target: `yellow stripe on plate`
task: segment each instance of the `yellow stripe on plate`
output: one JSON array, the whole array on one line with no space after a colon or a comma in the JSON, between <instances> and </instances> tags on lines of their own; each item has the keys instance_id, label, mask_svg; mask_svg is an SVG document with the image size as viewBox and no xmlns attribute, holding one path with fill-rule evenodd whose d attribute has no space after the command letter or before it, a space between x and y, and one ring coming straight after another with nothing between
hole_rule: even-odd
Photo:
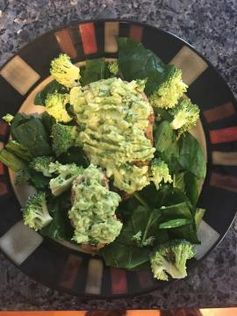
<instances>
[{"instance_id":1,"label":"yellow stripe on plate","mask_svg":"<svg viewBox=\"0 0 237 316\"><path fill-rule=\"evenodd\" d=\"M237 166L237 152L225 152L213 151L212 154L212 160L214 165L218 165L233 166Z\"/></svg>"},{"instance_id":2,"label":"yellow stripe on plate","mask_svg":"<svg viewBox=\"0 0 237 316\"><path fill-rule=\"evenodd\" d=\"M104 34L105 38L104 39L104 51L110 53L114 53L118 51L117 38L119 34L119 22L107 22L105 23Z\"/></svg>"},{"instance_id":3,"label":"yellow stripe on plate","mask_svg":"<svg viewBox=\"0 0 237 316\"><path fill-rule=\"evenodd\" d=\"M201 242L201 244L195 245L195 251L196 253L195 258L198 260L202 258L217 241L221 235L209 225L203 220L202 220L198 228L197 234L199 239Z\"/></svg>"},{"instance_id":4,"label":"yellow stripe on plate","mask_svg":"<svg viewBox=\"0 0 237 316\"><path fill-rule=\"evenodd\" d=\"M12 226L0 239L0 249L15 263L19 265L23 263L39 246L42 243L43 239L39 234L24 225L22 221L19 222Z\"/></svg>"},{"instance_id":5,"label":"yellow stripe on plate","mask_svg":"<svg viewBox=\"0 0 237 316\"><path fill-rule=\"evenodd\" d=\"M85 292L89 294L100 294L101 292L101 288L103 272L103 264L101 260L95 259L91 259L89 262L88 268L88 272L87 281Z\"/></svg>"},{"instance_id":6,"label":"yellow stripe on plate","mask_svg":"<svg viewBox=\"0 0 237 316\"><path fill-rule=\"evenodd\" d=\"M29 65L19 56L18 55L14 57L1 69L0 74L6 81L22 95L25 95L32 86L40 79L40 75Z\"/></svg>"},{"instance_id":7,"label":"yellow stripe on plate","mask_svg":"<svg viewBox=\"0 0 237 316\"><path fill-rule=\"evenodd\" d=\"M182 70L182 74L183 80L185 83L189 85L194 81L207 69L208 65L201 57L188 47L187 46L183 46L177 54L170 62L170 64L172 64L176 66Z\"/></svg>"}]
</instances>

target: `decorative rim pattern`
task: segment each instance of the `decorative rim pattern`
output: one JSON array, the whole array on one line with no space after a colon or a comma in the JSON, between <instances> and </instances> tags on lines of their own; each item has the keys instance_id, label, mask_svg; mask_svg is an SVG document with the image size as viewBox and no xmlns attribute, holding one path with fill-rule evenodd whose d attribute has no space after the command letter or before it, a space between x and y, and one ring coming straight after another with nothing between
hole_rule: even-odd
<instances>
[{"instance_id":1,"label":"decorative rim pattern","mask_svg":"<svg viewBox=\"0 0 237 316\"><path fill-rule=\"evenodd\" d=\"M184 80L189 86L188 96L201 107L201 120L204 128L207 145L208 167L208 173L199 200L199 206L207 210L198 232L202 244L197 249L196 263L221 241L235 217L237 198L237 104L230 90L220 75L216 72L211 64L188 44L172 34L144 24L126 21L112 20L101 20L78 23L45 34L20 50L18 54L5 63L0 72L0 116L8 112L16 114L24 100L41 81L47 77L50 61L61 52L65 52L76 62L99 57L115 58L117 54L116 36L125 36L141 42L148 48L155 52L164 62L174 64L182 69ZM24 226L21 220L20 205L11 187L7 168L0 163L0 210L1 214L0 229L0 248L12 262L28 275L38 281L50 287L77 295L83 295L93 297L117 297L141 294L161 287L165 284L154 280L150 271L129 272L121 269L106 267L99 257L94 257L74 251L43 237ZM0 147L4 146L9 136L9 130L6 123L0 120Z\"/></svg>"}]
</instances>

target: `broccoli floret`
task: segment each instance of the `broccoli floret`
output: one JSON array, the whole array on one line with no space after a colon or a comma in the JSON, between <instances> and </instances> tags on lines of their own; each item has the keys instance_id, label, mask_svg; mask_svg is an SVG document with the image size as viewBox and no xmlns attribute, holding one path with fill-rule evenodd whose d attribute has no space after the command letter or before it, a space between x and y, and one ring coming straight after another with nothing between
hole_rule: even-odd
<instances>
[{"instance_id":1,"label":"broccoli floret","mask_svg":"<svg viewBox=\"0 0 237 316\"><path fill-rule=\"evenodd\" d=\"M171 127L176 130L179 130L179 135L185 132L187 132L191 130L196 124L199 118L199 111L200 113L199 107L191 102L190 99L186 98L184 100L183 98L175 108L171 110L171 114L174 116L173 120L171 123Z\"/></svg>"},{"instance_id":2,"label":"broccoli floret","mask_svg":"<svg viewBox=\"0 0 237 316\"><path fill-rule=\"evenodd\" d=\"M2 117L3 120L10 125L11 123L14 118L15 117L11 114L7 113L6 115Z\"/></svg>"},{"instance_id":3,"label":"broccoli floret","mask_svg":"<svg viewBox=\"0 0 237 316\"><path fill-rule=\"evenodd\" d=\"M13 171L18 172L19 170L26 169L26 165L24 161L23 160L19 158L14 154L5 149L2 149L0 152L0 161L9 168Z\"/></svg>"},{"instance_id":4,"label":"broccoli floret","mask_svg":"<svg viewBox=\"0 0 237 316\"><path fill-rule=\"evenodd\" d=\"M172 183L172 178L170 174L168 165L163 161L159 158L156 158L152 161L151 166L151 175L150 179L155 185L157 190L159 189L160 185L161 182L168 183Z\"/></svg>"},{"instance_id":5,"label":"broccoli floret","mask_svg":"<svg viewBox=\"0 0 237 316\"><path fill-rule=\"evenodd\" d=\"M69 148L73 146L77 146L81 147L81 144L79 140L79 135L78 130L76 126L71 126L65 125L58 123L57 123L52 126L52 132L51 134L53 151L55 152L56 156L60 156L61 154L66 153Z\"/></svg>"},{"instance_id":6,"label":"broccoli floret","mask_svg":"<svg viewBox=\"0 0 237 316\"><path fill-rule=\"evenodd\" d=\"M187 90L187 86L182 80L182 74L181 70L172 65L173 66L169 66L169 70L166 74L163 81L162 82L151 96L150 96L149 100L154 108L173 108L177 103L180 98Z\"/></svg>"},{"instance_id":7,"label":"broccoli floret","mask_svg":"<svg viewBox=\"0 0 237 316\"><path fill-rule=\"evenodd\" d=\"M45 100L45 104L46 110L48 113L49 114L55 118L57 122L62 122L66 123L72 120L72 119L69 115L66 109L66 105L69 101L69 95L67 94L60 94L56 92L57 93L49 94L48 94Z\"/></svg>"},{"instance_id":8,"label":"broccoli floret","mask_svg":"<svg viewBox=\"0 0 237 316\"><path fill-rule=\"evenodd\" d=\"M26 161L30 161L32 158L32 156L28 149L26 147L14 140L10 140L6 145L5 148L10 152L15 155L19 158Z\"/></svg>"},{"instance_id":9,"label":"broccoli floret","mask_svg":"<svg viewBox=\"0 0 237 316\"><path fill-rule=\"evenodd\" d=\"M37 231L48 225L52 220L53 219L49 214L47 205L46 200L45 192L39 192L29 197L24 208L23 209L23 220L25 225Z\"/></svg>"},{"instance_id":10,"label":"broccoli floret","mask_svg":"<svg viewBox=\"0 0 237 316\"><path fill-rule=\"evenodd\" d=\"M193 245L188 242L184 240L174 240L161 245L153 254L150 259L151 263L151 268L155 278L166 281L168 280L169 274L173 278L179 279L183 278L187 276L186 265L187 260L192 258L195 254L193 249Z\"/></svg>"},{"instance_id":11,"label":"broccoli floret","mask_svg":"<svg viewBox=\"0 0 237 316\"><path fill-rule=\"evenodd\" d=\"M82 173L83 169L84 168L77 166L75 163L63 165L58 162L54 162L56 163L50 163L49 166L49 172L52 174L57 174L57 176L56 177L51 179L49 183L49 186L53 195L58 196L70 188L74 179Z\"/></svg>"},{"instance_id":12,"label":"broccoli floret","mask_svg":"<svg viewBox=\"0 0 237 316\"><path fill-rule=\"evenodd\" d=\"M21 169L16 172L15 179L15 184L18 185L19 185L23 184L28 183L31 178L31 176L28 169L24 168L26 169Z\"/></svg>"},{"instance_id":13,"label":"broccoli floret","mask_svg":"<svg viewBox=\"0 0 237 316\"><path fill-rule=\"evenodd\" d=\"M113 61L108 64L108 68L110 73L116 76L117 76L119 72L119 68L117 60L115 61Z\"/></svg>"},{"instance_id":14,"label":"broccoli floret","mask_svg":"<svg viewBox=\"0 0 237 316\"><path fill-rule=\"evenodd\" d=\"M50 72L56 81L68 88L75 87L73 86L79 85L80 73L80 68L72 64L70 59L68 55L64 54L60 54L59 57L55 58L51 63L51 65Z\"/></svg>"},{"instance_id":15,"label":"broccoli floret","mask_svg":"<svg viewBox=\"0 0 237 316\"><path fill-rule=\"evenodd\" d=\"M34 170L41 173L46 177L50 177L52 176L50 172L49 171L49 164L54 161L54 158L49 156L41 156L34 158L30 163L30 167Z\"/></svg>"}]
</instances>

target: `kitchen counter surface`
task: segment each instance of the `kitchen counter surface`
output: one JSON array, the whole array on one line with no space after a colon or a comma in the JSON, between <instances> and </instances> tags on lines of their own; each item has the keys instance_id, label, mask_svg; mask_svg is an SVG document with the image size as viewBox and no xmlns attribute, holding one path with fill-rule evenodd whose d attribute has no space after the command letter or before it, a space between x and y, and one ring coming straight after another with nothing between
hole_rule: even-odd
<instances>
[{"instance_id":1,"label":"kitchen counter surface","mask_svg":"<svg viewBox=\"0 0 237 316\"><path fill-rule=\"evenodd\" d=\"M45 32L66 24L76 21L94 18L122 18L145 22L171 32L186 40L211 61L223 76L236 96L237 92L237 2L233 0L220 0L216 1L208 0L101 0L33 0L29 1L17 0L0 0L0 66L21 47ZM54 291L31 280L21 272L0 253L0 310L26 310L103 309L137 309L160 308L237 306L237 248L236 244L237 228L237 219L232 226L222 243L205 259L195 268L187 279L167 285L164 289L134 298L110 300L91 300L81 299Z\"/></svg>"}]
</instances>

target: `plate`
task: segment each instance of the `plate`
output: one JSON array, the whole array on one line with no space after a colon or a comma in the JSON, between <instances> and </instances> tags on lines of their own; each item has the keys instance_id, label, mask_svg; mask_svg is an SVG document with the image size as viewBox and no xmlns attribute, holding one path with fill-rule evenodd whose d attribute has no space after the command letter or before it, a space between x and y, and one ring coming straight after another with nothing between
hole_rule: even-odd
<instances>
[{"instance_id":1,"label":"plate","mask_svg":"<svg viewBox=\"0 0 237 316\"><path fill-rule=\"evenodd\" d=\"M189 85L188 94L192 101L200 106L201 112L201 119L195 134L200 141L206 152L208 170L198 203L199 207L206 208L206 213L200 225L198 234L203 244L196 247L197 254L191 265L195 265L221 241L235 217L237 200L237 104L226 83L209 62L190 45L172 34L145 24L118 20L101 20L76 23L45 34L20 50L17 54L7 61L0 71L0 113L1 117L8 112L14 114L19 111L36 112L33 103L34 96L51 78L49 74L49 67L51 60L61 52L67 53L75 63L99 57L117 58L117 46L116 37L121 36L128 37L141 42L155 53L166 63L171 63L181 68L183 73L183 80ZM6 167L0 163L0 248L7 257L25 273L37 281L49 287L79 296L100 297L117 297L141 294L162 287L168 283L156 281L149 270L132 272L105 266L100 257L92 256L81 252L67 244L62 244L42 236L24 226L22 222L21 205L24 201L28 193L23 187L17 188L12 185L12 176ZM7 141L9 136L9 127L4 121L0 121L0 140L2 148Z\"/></svg>"}]
</instances>

